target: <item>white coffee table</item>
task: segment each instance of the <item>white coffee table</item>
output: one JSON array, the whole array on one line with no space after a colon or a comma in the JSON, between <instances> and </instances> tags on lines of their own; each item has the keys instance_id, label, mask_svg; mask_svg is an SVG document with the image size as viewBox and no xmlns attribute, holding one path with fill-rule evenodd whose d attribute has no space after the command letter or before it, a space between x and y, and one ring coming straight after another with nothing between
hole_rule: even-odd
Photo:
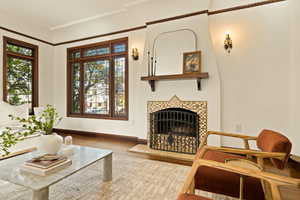
<instances>
[{"instance_id":1,"label":"white coffee table","mask_svg":"<svg viewBox=\"0 0 300 200\"><path fill-rule=\"evenodd\" d=\"M87 147L79 146L74 146L75 154L69 158L72 160L72 165L68 167L50 175L46 176L39 176L24 172L20 170L20 166L26 161L36 156L37 156L38 152L33 152L10 158L0 161L0 179L9 182L26 187L33 191L32 196L32 200L45 200L49 199L49 187L54 184L83 169L87 167L100 160L104 159L104 170L103 181L112 181L112 151Z\"/></svg>"}]
</instances>

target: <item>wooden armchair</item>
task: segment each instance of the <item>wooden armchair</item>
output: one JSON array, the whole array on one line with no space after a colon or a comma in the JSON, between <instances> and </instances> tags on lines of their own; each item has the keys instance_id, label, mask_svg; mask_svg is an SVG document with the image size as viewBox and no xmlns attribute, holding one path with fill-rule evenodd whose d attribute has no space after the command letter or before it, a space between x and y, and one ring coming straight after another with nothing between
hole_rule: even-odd
<instances>
[{"instance_id":1,"label":"wooden armchair","mask_svg":"<svg viewBox=\"0 0 300 200\"><path fill-rule=\"evenodd\" d=\"M271 159L272 163L279 169L283 169L288 161L292 145L288 139L280 133L269 130L263 130L258 137L249 136L237 134L210 131L203 139L194 161L201 159L209 160L221 163L225 163L226 160L231 159L250 159L258 163L263 170L264 168L264 159ZM231 172L205 166L202 166L197 169L195 176L195 188L206 191L235 197L239 197L239 191L235 189L238 188L240 184L240 175ZM265 199L266 186L261 184L260 180L254 177L246 177L244 183L245 181L244 195L245 199ZM245 149L206 146L209 135L218 135L239 138L243 140L245 145ZM251 150L249 143L250 140L256 140L257 146L261 151Z\"/></svg>"},{"instance_id":2,"label":"wooden armchair","mask_svg":"<svg viewBox=\"0 0 300 200\"><path fill-rule=\"evenodd\" d=\"M264 194L266 200L271 200L275 199L277 200L281 200L281 194L280 196L279 186L286 185L294 185L298 187L300 186L300 180L292 178L276 175L259 170L255 169L247 168L240 167L224 163L208 160L199 159L194 162L191 170L183 186L179 196L177 200L210 200L207 198L195 195L195 184L194 180L199 168L207 167L236 174L242 177L251 177L262 181L269 185L268 192ZM244 186L242 181L238 188L234 188L239 192L239 198L244 200L243 188ZM200 178L202 177L197 177Z\"/></svg>"}]
</instances>

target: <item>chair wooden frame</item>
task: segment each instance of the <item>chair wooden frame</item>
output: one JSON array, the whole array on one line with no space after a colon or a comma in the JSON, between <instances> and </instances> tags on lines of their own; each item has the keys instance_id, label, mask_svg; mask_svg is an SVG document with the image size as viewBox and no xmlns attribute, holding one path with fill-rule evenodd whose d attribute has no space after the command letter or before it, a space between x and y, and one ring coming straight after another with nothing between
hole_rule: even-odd
<instances>
[{"instance_id":1,"label":"chair wooden frame","mask_svg":"<svg viewBox=\"0 0 300 200\"><path fill-rule=\"evenodd\" d=\"M265 194L267 200L272 199L281 200L281 194L280 196L279 186L286 185L292 185L296 186L300 189L300 180L298 179L287 177L280 176L275 174L257 170L242 168L243 167L232 166L228 164L209 160L199 159L195 161L194 162L192 168L190 171L188 176L182 188L181 193L186 194L195 194L195 189L194 178L197 172L198 168L202 166L215 168L218 169L235 173L245 176L247 176L257 178L270 184L270 192L271 196Z\"/></svg>"},{"instance_id":2,"label":"chair wooden frame","mask_svg":"<svg viewBox=\"0 0 300 200\"><path fill-rule=\"evenodd\" d=\"M286 153L274 152L266 152L255 150L251 150L250 148L249 141L253 140L256 141L258 137L250 136L239 134L229 133L214 131L208 131L208 132L203 138L201 142L200 149L202 151L200 154L200 158L202 157L207 150L213 150L218 151L235 154L244 155L248 158L253 157L253 156L257 158L257 162L263 169L264 167L264 159L267 158L273 158L281 160L285 159L286 155ZM244 141L244 149L234 148L223 147L207 146L207 142L208 138L211 135L215 135L239 138Z\"/></svg>"}]
</instances>

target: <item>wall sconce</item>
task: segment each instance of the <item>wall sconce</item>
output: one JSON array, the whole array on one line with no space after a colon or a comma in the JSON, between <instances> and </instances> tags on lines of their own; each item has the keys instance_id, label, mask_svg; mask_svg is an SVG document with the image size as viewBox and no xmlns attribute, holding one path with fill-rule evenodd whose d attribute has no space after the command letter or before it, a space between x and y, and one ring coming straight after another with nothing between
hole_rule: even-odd
<instances>
[{"instance_id":1,"label":"wall sconce","mask_svg":"<svg viewBox=\"0 0 300 200\"><path fill-rule=\"evenodd\" d=\"M132 51L132 56L133 60L138 60L139 58L139 53L137 48L133 48Z\"/></svg>"},{"instance_id":2,"label":"wall sconce","mask_svg":"<svg viewBox=\"0 0 300 200\"><path fill-rule=\"evenodd\" d=\"M226 34L226 37L224 43L224 47L227 52L230 53L233 47L233 43L231 38L230 35L231 34Z\"/></svg>"}]
</instances>

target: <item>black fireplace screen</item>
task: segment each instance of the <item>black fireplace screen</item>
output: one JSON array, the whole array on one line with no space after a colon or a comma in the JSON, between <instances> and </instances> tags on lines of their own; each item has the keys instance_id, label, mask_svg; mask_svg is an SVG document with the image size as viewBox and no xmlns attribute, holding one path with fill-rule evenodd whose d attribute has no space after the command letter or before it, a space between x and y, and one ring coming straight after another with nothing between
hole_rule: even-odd
<instances>
[{"instance_id":1,"label":"black fireplace screen","mask_svg":"<svg viewBox=\"0 0 300 200\"><path fill-rule=\"evenodd\" d=\"M150 114L150 147L154 149L175 152L195 154L199 145L199 124L198 117L197 113L185 109L177 108L170 108L155 112Z\"/></svg>"}]
</instances>

